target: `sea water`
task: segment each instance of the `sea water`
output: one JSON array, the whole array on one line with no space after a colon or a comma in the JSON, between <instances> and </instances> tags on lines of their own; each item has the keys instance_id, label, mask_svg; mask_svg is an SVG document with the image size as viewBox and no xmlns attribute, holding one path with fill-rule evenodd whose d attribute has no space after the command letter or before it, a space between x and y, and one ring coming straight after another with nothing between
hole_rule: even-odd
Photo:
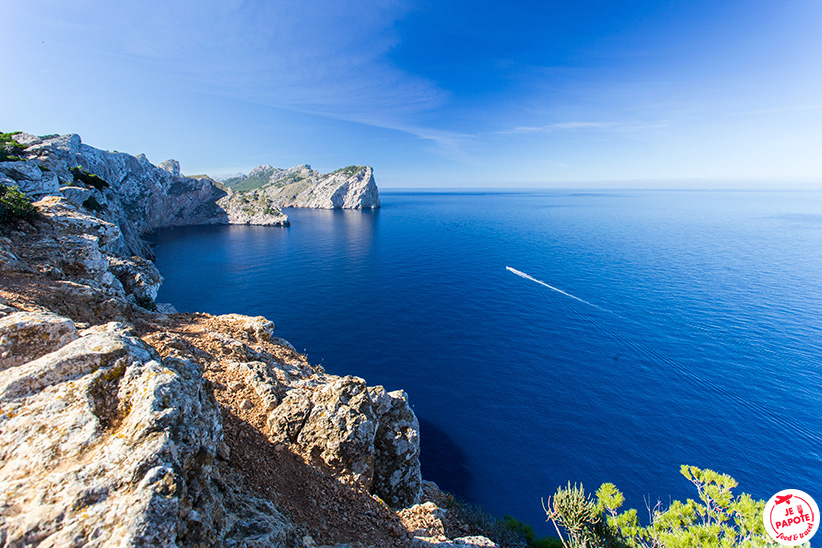
<instances>
[{"instance_id":1,"label":"sea water","mask_svg":"<svg viewBox=\"0 0 822 548\"><path fill-rule=\"evenodd\" d=\"M264 315L276 323L276 332L333 374L354 374L390 390L405 389L421 424L423 476L496 514L510 514L550 534L539 501L570 481L593 491L603 482L614 482L642 517L647 501L697 498L696 489L678 473L682 463L729 473L740 482L737 490L765 500L780 489L797 488L822 499L822 192L605 191L589 192L551 190L514 192L382 191L379 211L326 211L287 209L292 227L215 226L168 229L153 235L157 264L165 279L157 301L173 303L179 310Z\"/></svg>"}]
</instances>

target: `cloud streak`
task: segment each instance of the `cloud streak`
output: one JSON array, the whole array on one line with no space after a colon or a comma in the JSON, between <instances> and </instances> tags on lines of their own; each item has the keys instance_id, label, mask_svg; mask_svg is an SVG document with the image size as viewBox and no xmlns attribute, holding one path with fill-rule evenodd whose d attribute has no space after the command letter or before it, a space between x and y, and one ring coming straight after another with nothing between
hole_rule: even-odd
<instances>
[{"instance_id":1,"label":"cloud streak","mask_svg":"<svg viewBox=\"0 0 822 548\"><path fill-rule=\"evenodd\" d=\"M540 134L575 131L596 130L604 132L622 133L639 132L646 130L664 128L670 126L669 120L661 120L656 122L646 122L638 121L620 122L574 121L549 124L540 126L520 126L493 132L498 135L517 135Z\"/></svg>"}]
</instances>

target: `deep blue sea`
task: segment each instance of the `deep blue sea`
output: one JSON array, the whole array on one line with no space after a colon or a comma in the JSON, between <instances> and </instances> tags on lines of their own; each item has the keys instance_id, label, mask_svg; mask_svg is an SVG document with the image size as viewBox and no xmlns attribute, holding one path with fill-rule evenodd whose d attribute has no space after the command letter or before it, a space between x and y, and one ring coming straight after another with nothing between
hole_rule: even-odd
<instances>
[{"instance_id":1,"label":"deep blue sea","mask_svg":"<svg viewBox=\"0 0 822 548\"><path fill-rule=\"evenodd\" d=\"M177 228L155 233L157 264L165 279L157 301L173 303L179 310L264 315L276 322L276 332L333 374L354 374L390 390L405 389L421 422L423 476L496 514L511 514L549 535L539 500L569 482L582 482L589 491L611 481L626 494L627 504L647 516L643 500L696 498L696 490L678 471L684 463L728 473L739 481L739 489L764 500L784 488L798 488L822 502L822 192L662 191L451 192L383 191L381 211L288 210L291 228L231 226ZM507 265L563 292L510 272Z\"/></svg>"}]
</instances>

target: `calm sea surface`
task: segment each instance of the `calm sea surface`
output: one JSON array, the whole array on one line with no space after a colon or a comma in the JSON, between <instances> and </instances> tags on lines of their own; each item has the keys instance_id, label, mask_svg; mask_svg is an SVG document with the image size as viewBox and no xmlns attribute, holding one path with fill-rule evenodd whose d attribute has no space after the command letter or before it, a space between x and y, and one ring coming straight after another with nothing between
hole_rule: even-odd
<instances>
[{"instance_id":1,"label":"calm sea surface","mask_svg":"<svg viewBox=\"0 0 822 548\"><path fill-rule=\"evenodd\" d=\"M178 228L155 233L157 265L166 279L157 301L173 303L179 310L264 315L276 322L276 332L333 374L354 374L390 390L405 388L421 423L423 476L495 513L514 515L548 534L539 500L571 480L593 491L603 482L613 482L626 494L627 504L644 512L643 496L666 501L697 496L694 487L678 473L681 463L727 472L740 482L739 489L764 500L783 488L800 488L822 501L822 192L719 192L633 191L596 193L558 192L381 192L383 208L375 212L288 210L291 228L231 226ZM507 265L566 293L559 292L506 270Z\"/></svg>"}]
</instances>

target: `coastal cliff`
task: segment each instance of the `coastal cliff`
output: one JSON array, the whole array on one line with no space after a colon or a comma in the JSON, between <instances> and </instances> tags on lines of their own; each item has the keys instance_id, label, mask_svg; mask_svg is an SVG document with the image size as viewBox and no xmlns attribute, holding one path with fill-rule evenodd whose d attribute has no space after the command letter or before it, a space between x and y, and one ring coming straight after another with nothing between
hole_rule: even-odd
<instances>
[{"instance_id":1,"label":"coastal cliff","mask_svg":"<svg viewBox=\"0 0 822 548\"><path fill-rule=\"evenodd\" d=\"M106 151L84 144L77 134L41 136L19 133L12 136L21 156L18 161L0 161L0 183L17 187L27 195L37 199L47 196L62 196L84 210L119 227L119 236L109 244L108 250L127 255L135 254L151 258L151 251L141 236L161 228L188 225L215 224L250 224L287 227L290 221L280 208L289 207L362 209L379 207L378 190L370 167L345 168L323 176L304 165L285 170L264 166L257 167L247 176L234 177L241 184L220 186L207 176L187 177L182 174L179 162L170 159L156 166L142 154L135 156L121 152Z\"/></svg>"},{"instance_id":2,"label":"coastal cliff","mask_svg":"<svg viewBox=\"0 0 822 548\"><path fill-rule=\"evenodd\" d=\"M419 426L406 393L369 385L361 378L328 374L274 334L274 324L263 317L176 313L170 305L154 303L162 278L150 260L125 253L131 242L123 233L139 234L123 204L160 204L163 189L138 189L133 181L146 180L154 167L115 156L138 172L105 171L75 138L48 143L58 151L11 163L32 171L29 179L13 178L14 185L39 198L27 219L5 220L0 238L0 540L7 546L274 546L278 547L355 546L495 546L487 538L463 536L470 530L441 508L453 500L420 477ZM111 182L102 194L118 222L111 222L59 190L63 167L73 161ZM172 219L197 219L197 196L213 195L210 187L181 179L176 163L167 163L159 185L185 184L184 214L152 213L147 225ZM60 164L54 157L61 154L76 155ZM11 186L0 180L5 196ZM39 178L30 163L37 162Z\"/></svg>"},{"instance_id":3,"label":"coastal cliff","mask_svg":"<svg viewBox=\"0 0 822 548\"><path fill-rule=\"evenodd\" d=\"M257 204L251 206L251 211L259 211L261 207L333 209L375 209L380 207L378 189L375 182L372 168L367 166L351 166L326 174L321 174L305 164L286 169L276 168L269 165L262 165L255 168L247 175L241 174L221 180L222 184L229 194L218 203L227 210L234 209L238 206L248 208L248 203Z\"/></svg>"}]
</instances>

